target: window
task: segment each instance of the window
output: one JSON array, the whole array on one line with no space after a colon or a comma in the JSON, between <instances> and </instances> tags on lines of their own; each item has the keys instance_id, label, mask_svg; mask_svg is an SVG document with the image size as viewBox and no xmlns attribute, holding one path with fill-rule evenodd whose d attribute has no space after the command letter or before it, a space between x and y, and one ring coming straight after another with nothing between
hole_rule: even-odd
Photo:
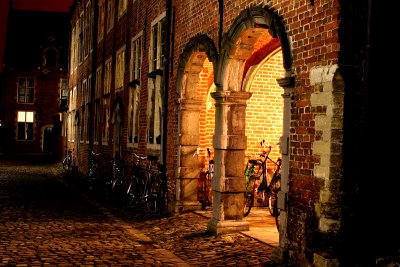
<instances>
[{"instance_id":1,"label":"window","mask_svg":"<svg viewBox=\"0 0 400 267\"><path fill-rule=\"evenodd\" d=\"M17 139L20 140L33 140L33 131L34 113L31 111L18 111L17 122L18 123L17 128Z\"/></svg>"},{"instance_id":2,"label":"window","mask_svg":"<svg viewBox=\"0 0 400 267\"><path fill-rule=\"evenodd\" d=\"M79 32L78 30L79 36L79 42L78 53L78 57L79 63L82 63L84 52L84 14L83 11L80 15L79 22L79 28L78 26Z\"/></svg>"},{"instance_id":3,"label":"window","mask_svg":"<svg viewBox=\"0 0 400 267\"><path fill-rule=\"evenodd\" d=\"M60 79L59 87L60 89L60 108L65 111L68 106L68 80L66 79Z\"/></svg>"},{"instance_id":4,"label":"window","mask_svg":"<svg viewBox=\"0 0 400 267\"><path fill-rule=\"evenodd\" d=\"M139 36L133 39L131 46L131 62L130 66L131 70L131 78L130 76L131 81L135 81L139 82L140 80L140 74L142 59L142 37L140 34Z\"/></svg>"},{"instance_id":5,"label":"window","mask_svg":"<svg viewBox=\"0 0 400 267\"><path fill-rule=\"evenodd\" d=\"M71 31L71 38L70 55L70 74L72 74L74 69L74 65L75 51L75 41L76 43L75 36L75 26Z\"/></svg>"},{"instance_id":6,"label":"window","mask_svg":"<svg viewBox=\"0 0 400 267\"><path fill-rule=\"evenodd\" d=\"M81 103L83 107L87 102L88 97L87 94L88 90L87 88L88 86L87 81L85 78L82 82L82 91L81 98L82 96Z\"/></svg>"},{"instance_id":7,"label":"window","mask_svg":"<svg viewBox=\"0 0 400 267\"><path fill-rule=\"evenodd\" d=\"M116 63L115 76L115 86L116 90L122 90L123 88L124 83L125 63L125 46L117 51Z\"/></svg>"},{"instance_id":8,"label":"window","mask_svg":"<svg viewBox=\"0 0 400 267\"><path fill-rule=\"evenodd\" d=\"M71 90L70 94L71 98L70 96L70 109L71 111L76 109L76 100L77 92L77 88L76 86Z\"/></svg>"},{"instance_id":9,"label":"window","mask_svg":"<svg viewBox=\"0 0 400 267\"><path fill-rule=\"evenodd\" d=\"M99 99L101 97L102 89L102 68L100 67L96 70L96 74L95 91L95 99Z\"/></svg>"},{"instance_id":10,"label":"window","mask_svg":"<svg viewBox=\"0 0 400 267\"><path fill-rule=\"evenodd\" d=\"M102 69L100 66L96 71L95 95L94 100L94 111L93 109L94 115L94 122L93 137L93 141L97 143L99 142L100 133L99 131L101 114L100 111L100 101L102 89Z\"/></svg>"},{"instance_id":11,"label":"window","mask_svg":"<svg viewBox=\"0 0 400 267\"><path fill-rule=\"evenodd\" d=\"M92 12L92 8L91 1L89 1L86 6L85 17L85 24L84 43L85 43L84 56L87 57L89 53L92 49L92 17L93 19Z\"/></svg>"},{"instance_id":12,"label":"window","mask_svg":"<svg viewBox=\"0 0 400 267\"><path fill-rule=\"evenodd\" d=\"M130 74L130 78L133 82L129 94L128 117L128 144L133 144L138 143L139 116L140 98L140 74L142 58L142 38L141 34L132 39L131 52L131 62L130 67L131 69Z\"/></svg>"},{"instance_id":13,"label":"window","mask_svg":"<svg viewBox=\"0 0 400 267\"><path fill-rule=\"evenodd\" d=\"M68 80L66 79L60 79L60 85L59 83L60 89L60 99L65 100L69 99L68 98Z\"/></svg>"},{"instance_id":14,"label":"window","mask_svg":"<svg viewBox=\"0 0 400 267\"><path fill-rule=\"evenodd\" d=\"M136 88L130 90L129 98L128 115L128 144L136 144L138 143L139 125L139 118L140 96L140 89L138 85Z\"/></svg>"},{"instance_id":15,"label":"window","mask_svg":"<svg viewBox=\"0 0 400 267\"><path fill-rule=\"evenodd\" d=\"M118 16L120 17L126 12L127 8L127 0L119 0L118 11Z\"/></svg>"},{"instance_id":16,"label":"window","mask_svg":"<svg viewBox=\"0 0 400 267\"><path fill-rule=\"evenodd\" d=\"M111 86L112 62L112 58L109 58L105 63L104 83L104 90L103 94L106 95L110 93Z\"/></svg>"},{"instance_id":17,"label":"window","mask_svg":"<svg viewBox=\"0 0 400 267\"><path fill-rule=\"evenodd\" d=\"M149 68L150 73L149 74L150 79L148 89L148 117L148 137L147 144L155 144L159 145L161 143L162 99L162 71L164 59L164 42L165 20L165 13L159 20L152 23L150 50L150 58L151 62Z\"/></svg>"},{"instance_id":18,"label":"window","mask_svg":"<svg viewBox=\"0 0 400 267\"><path fill-rule=\"evenodd\" d=\"M18 78L18 103L33 103L34 85L34 80L33 78L21 77L22 78Z\"/></svg>"},{"instance_id":19,"label":"window","mask_svg":"<svg viewBox=\"0 0 400 267\"><path fill-rule=\"evenodd\" d=\"M151 60L152 62L150 65L150 71L154 71L163 67L163 63L165 46L164 34L165 30L165 17L153 24L151 34L151 44L152 50L150 53Z\"/></svg>"},{"instance_id":20,"label":"window","mask_svg":"<svg viewBox=\"0 0 400 267\"><path fill-rule=\"evenodd\" d=\"M98 39L99 43L103 38L104 34L104 30L105 12L105 6L104 1L106 0L100 0L98 6L99 4L99 9L98 26Z\"/></svg>"},{"instance_id":21,"label":"window","mask_svg":"<svg viewBox=\"0 0 400 267\"><path fill-rule=\"evenodd\" d=\"M114 22L114 4L115 4L114 0L108 0L107 5L107 32L108 32L113 28Z\"/></svg>"},{"instance_id":22,"label":"window","mask_svg":"<svg viewBox=\"0 0 400 267\"><path fill-rule=\"evenodd\" d=\"M102 123L103 127L102 132L102 140L103 144L108 144L109 132L110 114L110 97L108 96L103 98L102 107Z\"/></svg>"}]
</instances>

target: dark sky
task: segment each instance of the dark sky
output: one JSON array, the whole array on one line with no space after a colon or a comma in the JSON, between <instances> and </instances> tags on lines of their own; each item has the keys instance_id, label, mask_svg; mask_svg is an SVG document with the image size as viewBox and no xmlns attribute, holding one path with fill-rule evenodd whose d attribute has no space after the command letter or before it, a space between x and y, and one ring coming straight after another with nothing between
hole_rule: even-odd
<instances>
[{"instance_id":1,"label":"dark sky","mask_svg":"<svg viewBox=\"0 0 400 267\"><path fill-rule=\"evenodd\" d=\"M4 55L6 32L7 28L7 24L9 17L9 9L17 10L21 10L51 12L58 12L67 13L69 10L69 8L72 4L73 0L10 0L0 0L0 74L3 70ZM25 23L25 21L21 21L21 24Z\"/></svg>"}]
</instances>

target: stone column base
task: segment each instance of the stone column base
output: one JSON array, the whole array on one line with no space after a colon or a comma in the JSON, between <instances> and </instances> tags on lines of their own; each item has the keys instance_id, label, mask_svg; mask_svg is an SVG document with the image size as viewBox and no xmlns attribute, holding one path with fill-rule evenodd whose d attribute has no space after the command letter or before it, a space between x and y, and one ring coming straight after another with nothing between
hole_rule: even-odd
<instances>
[{"instance_id":1,"label":"stone column base","mask_svg":"<svg viewBox=\"0 0 400 267\"><path fill-rule=\"evenodd\" d=\"M175 208L175 212L183 212L201 210L202 208L201 203L198 201L177 201L176 204Z\"/></svg>"},{"instance_id":2,"label":"stone column base","mask_svg":"<svg viewBox=\"0 0 400 267\"><path fill-rule=\"evenodd\" d=\"M245 231L249 231L249 223L244 221L237 221L229 220L219 221L215 218L211 218L208 222L207 227L209 232L216 235L230 233Z\"/></svg>"}]
</instances>

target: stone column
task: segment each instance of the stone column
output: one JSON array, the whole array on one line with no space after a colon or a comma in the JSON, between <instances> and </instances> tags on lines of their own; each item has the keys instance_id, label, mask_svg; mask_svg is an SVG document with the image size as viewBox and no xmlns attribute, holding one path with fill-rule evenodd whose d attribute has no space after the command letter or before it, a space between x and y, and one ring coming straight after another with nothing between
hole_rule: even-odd
<instances>
[{"instance_id":1,"label":"stone column","mask_svg":"<svg viewBox=\"0 0 400 267\"><path fill-rule=\"evenodd\" d=\"M214 150L215 171L212 183L213 193L213 210L212 217L208 223L208 230L215 234L234 232L249 230L249 223L242 220L243 218L243 212L245 183L243 171L243 163L247 141L245 134L246 102L252 96L250 92L217 91L211 94L216 101L215 133L213 142Z\"/></svg>"},{"instance_id":2,"label":"stone column","mask_svg":"<svg viewBox=\"0 0 400 267\"><path fill-rule=\"evenodd\" d=\"M284 78L277 79L278 84L284 89L284 93L282 95L284 101L283 118L283 122L282 135L280 139L280 152L282 157L281 174L281 189L278 196L278 207L280 210L279 242L280 244L278 248L274 248L272 255L272 259L276 262L283 261L287 254L287 250L288 242L286 237L287 235L287 197L289 190L289 153L289 137L290 131L291 109L291 104L292 98L294 91L294 77L286 77Z\"/></svg>"},{"instance_id":3,"label":"stone column","mask_svg":"<svg viewBox=\"0 0 400 267\"><path fill-rule=\"evenodd\" d=\"M201 204L197 199L197 193L198 179L200 175L200 165L197 156L193 156L197 149L199 144L199 114L201 101L192 99L187 101L187 99L182 101L180 108L180 120L179 149L177 185L176 186L177 190L176 194L177 198L176 211L180 211L197 210L201 208Z\"/></svg>"}]
</instances>

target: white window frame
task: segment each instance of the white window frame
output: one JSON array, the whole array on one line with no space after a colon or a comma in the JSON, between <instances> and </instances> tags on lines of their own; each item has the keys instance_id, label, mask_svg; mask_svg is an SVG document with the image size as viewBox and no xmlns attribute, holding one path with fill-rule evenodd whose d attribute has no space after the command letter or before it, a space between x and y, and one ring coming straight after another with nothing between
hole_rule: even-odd
<instances>
[{"instance_id":1,"label":"white window frame","mask_svg":"<svg viewBox=\"0 0 400 267\"><path fill-rule=\"evenodd\" d=\"M161 145L162 98L162 76L156 74L154 78L149 78L148 86L147 117L148 126L147 124L147 147L153 149L160 149ZM162 45L164 41L162 34L162 25L165 24L165 11L160 16L151 23L151 36L150 40L149 63L149 72L151 73L157 70L162 70ZM155 38L155 29L157 29L157 38Z\"/></svg>"}]
</instances>

